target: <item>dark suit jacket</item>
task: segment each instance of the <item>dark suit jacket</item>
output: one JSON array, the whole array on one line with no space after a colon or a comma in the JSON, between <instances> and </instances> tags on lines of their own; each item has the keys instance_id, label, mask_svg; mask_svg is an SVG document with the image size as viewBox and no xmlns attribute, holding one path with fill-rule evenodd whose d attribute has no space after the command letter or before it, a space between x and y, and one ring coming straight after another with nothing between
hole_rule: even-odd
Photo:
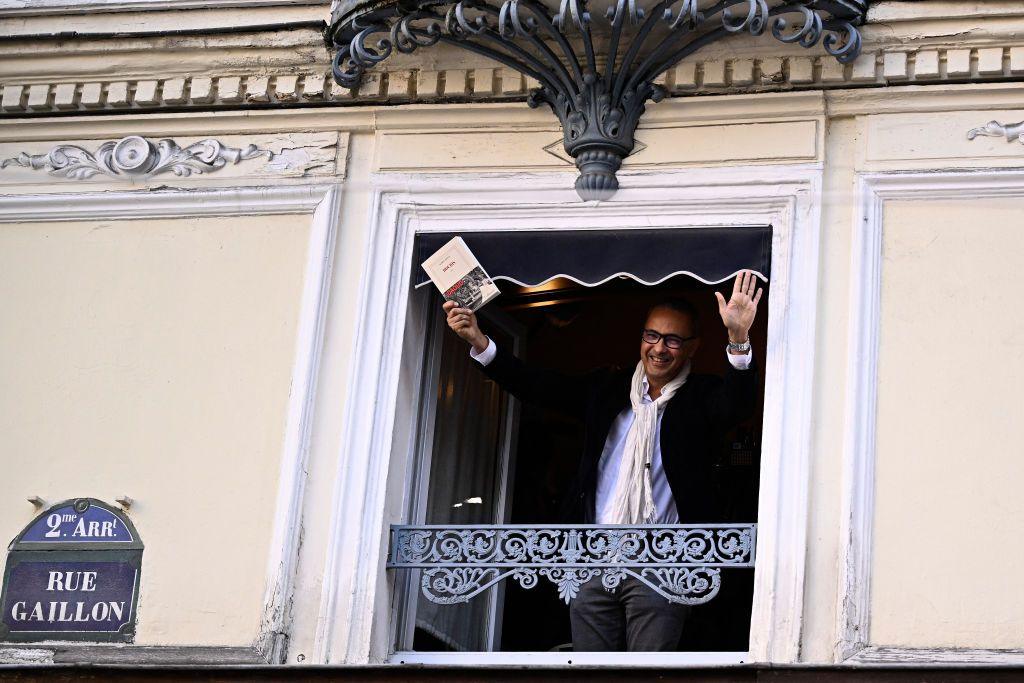
<instances>
[{"instance_id":1,"label":"dark suit jacket","mask_svg":"<svg viewBox=\"0 0 1024 683\"><path fill-rule=\"evenodd\" d=\"M678 510L680 523L727 522L714 499L712 471L714 458L719 451L724 433L754 412L757 398L757 374L753 367L740 371L729 365L725 376L692 374L667 404L662 418L660 439L663 465ZM481 370L518 399L578 418L586 427L583 454L568 497L563 506L563 521L570 523L594 523L595 505L598 463L614 418L628 405L632 370L600 370L581 377L572 377L527 365L499 346L496 358Z\"/></svg>"}]
</instances>

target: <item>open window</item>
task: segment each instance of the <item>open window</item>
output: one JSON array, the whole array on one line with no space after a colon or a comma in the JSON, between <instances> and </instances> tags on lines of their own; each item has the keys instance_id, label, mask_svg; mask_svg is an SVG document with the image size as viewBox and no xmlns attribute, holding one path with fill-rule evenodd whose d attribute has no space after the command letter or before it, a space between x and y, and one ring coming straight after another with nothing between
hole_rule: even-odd
<instances>
[{"instance_id":1,"label":"open window","mask_svg":"<svg viewBox=\"0 0 1024 683\"><path fill-rule=\"evenodd\" d=\"M407 524L392 531L391 563L402 567L396 577L395 652L559 651L572 649L566 597L573 590L553 555L541 560L539 572L551 581L522 578L511 565L490 569L481 560L496 543L517 541L524 529L551 543L564 544L573 530L557 526L559 509L582 450L583 426L548 410L520 404L480 373L464 344L444 326L440 297L430 285L414 289L413 315L423 316L423 369L417 444L411 470ZM468 244L500 286L503 295L480 311L481 325L494 340L531 363L573 374L604 366L635 366L644 315L653 302L680 295L698 307L702 345L693 359L693 372L720 374L724 371L726 334L719 317L713 291L731 292L733 274L745 267L759 272L768 288L771 227L752 228L608 231L569 231L545 234L507 233L463 235ZM753 581L753 534L756 530L761 423L764 389L762 372L755 415L726 435L713 464L713 486L705 529L721 547L737 552L704 556L716 582L712 595L691 611L678 650L745 654L748 648ZM750 334L757 364L765 358L769 312L767 290ZM447 239L452 235L433 234L417 238L415 266ZM401 563L424 549L435 553L435 563ZM450 543L459 534L462 550L444 549L446 533ZM484 553L467 557L467 542Z\"/></svg>"}]
</instances>

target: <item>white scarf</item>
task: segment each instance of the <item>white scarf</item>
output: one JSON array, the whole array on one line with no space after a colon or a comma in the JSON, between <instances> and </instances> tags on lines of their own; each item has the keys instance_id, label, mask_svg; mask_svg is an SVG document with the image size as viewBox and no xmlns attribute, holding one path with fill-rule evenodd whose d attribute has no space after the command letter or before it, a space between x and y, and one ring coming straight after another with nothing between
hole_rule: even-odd
<instances>
[{"instance_id":1,"label":"white scarf","mask_svg":"<svg viewBox=\"0 0 1024 683\"><path fill-rule=\"evenodd\" d=\"M658 399L648 403L643 403L645 372L643 362L639 362L631 380L630 397L634 418L627 435L612 499L611 523L631 525L653 523L657 514L653 498L651 471L651 461L654 449L658 415L680 387L686 382L690 371L690 361L687 360L679 374L664 386Z\"/></svg>"}]
</instances>

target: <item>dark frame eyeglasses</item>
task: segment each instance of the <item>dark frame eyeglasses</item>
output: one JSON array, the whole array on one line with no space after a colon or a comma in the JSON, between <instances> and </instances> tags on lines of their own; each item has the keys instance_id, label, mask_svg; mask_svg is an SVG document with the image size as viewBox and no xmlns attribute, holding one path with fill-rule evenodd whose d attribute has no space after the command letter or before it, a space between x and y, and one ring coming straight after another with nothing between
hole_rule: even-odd
<instances>
[{"instance_id":1,"label":"dark frame eyeglasses","mask_svg":"<svg viewBox=\"0 0 1024 683\"><path fill-rule=\"evenodd\" d=\"M652 329L643 329L641 337L644 342L655 346L659 341L664 340L665 346L671 349L680 349L685 342L696 339L696 336L684 337L686 338L671 334L664 335Z\"/></svg>"}]
</instances>

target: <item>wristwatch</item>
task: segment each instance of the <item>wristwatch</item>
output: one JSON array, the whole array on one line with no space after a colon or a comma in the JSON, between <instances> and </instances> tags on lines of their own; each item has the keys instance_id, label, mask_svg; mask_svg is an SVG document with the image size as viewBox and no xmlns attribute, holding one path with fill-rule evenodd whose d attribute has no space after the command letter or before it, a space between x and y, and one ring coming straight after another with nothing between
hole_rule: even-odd
<instances>
[{"instance_id":1,"label":"wristwatch","mask_svg":"<svg viewBox=\"0 0 1024 683\"><path fill-rule=\"evenodd\" d=\"M727 342L727 352L738 354L745 354L751 351L751 346L749 339L741 343Z\"/></svg>"}]
</instances>

